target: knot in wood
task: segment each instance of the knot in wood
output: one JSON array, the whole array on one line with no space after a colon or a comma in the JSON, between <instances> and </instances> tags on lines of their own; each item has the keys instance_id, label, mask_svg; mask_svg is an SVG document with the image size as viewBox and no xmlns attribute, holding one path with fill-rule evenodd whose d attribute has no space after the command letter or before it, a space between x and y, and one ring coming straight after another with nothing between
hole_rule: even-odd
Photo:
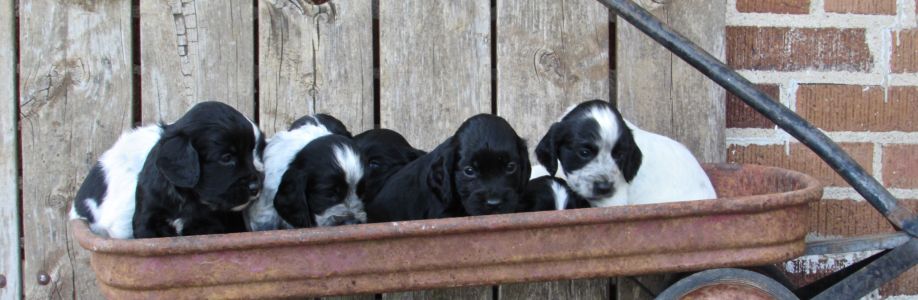
<instances>
[{"instance_id":1,"label":"knot in wood","mask_svg":"<svg viewBox=\"0 0 918 300\"><path fill-rule=\"evenodd\" d=\"M670 2L670 0L637 0L636 3L642 7L648 10L653 10L662 7Z\"/></svg>"},{"instance_id":2,"label":"knot in wood","mask_svg":"<svg viewBox=\"0 0 918 300\"><path fill-rule=\"evenodd\" d=\"M561 86L566 85L570 79L570 72L568 72L564 66L560 56L553 51L548 49L538 49L534 55L534 68L539 77L541 77L556 85Z\"/></svg>"},{"instance_id":3,"label":"knot in wood","mask_svg":"<svg viewBox=\"0 0 918 300\"><path fill-rule=\"evenodd\" d=\"M0 288L5 288L7 284L7 281L5 275L0 274Z\"/></svg>"}]
</instances>

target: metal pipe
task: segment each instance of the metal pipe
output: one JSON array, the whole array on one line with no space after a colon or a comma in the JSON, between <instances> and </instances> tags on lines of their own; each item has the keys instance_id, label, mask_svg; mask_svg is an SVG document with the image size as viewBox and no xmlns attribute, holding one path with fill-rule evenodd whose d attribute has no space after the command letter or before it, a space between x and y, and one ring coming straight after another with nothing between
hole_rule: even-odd
<instances>
[{"instance_id":1,"label":"metal pipe","mask_svg":"<svg viewBox=\"0 0 918 300\"><path fill-rule=\"evenodd\" d=\"M897 277L918 263L918 239L913 238L907 243L883 255L871 263L820 293L812 299L843 299L848 298L853 299L862 297L882 286L885 283Z\"/></svg>"},{"instance_id":2,"label":"metal pipe","mask_svg":"<svg viewBox=\"0 0 918 300\"><path fill-rule=\"evenodd\" d=\"M747 104L769 119L812 150L831 166L841 177L853 187L895 226L913 236L918 237L918 220L913 212L903 206L877 181L871 176L835 143L823 133L786 107L775 101L742 76L698 46L657 19L644 9L630 0L598 0L624 19L726 89L743 100Z\"/></svg>"}]
</instances>

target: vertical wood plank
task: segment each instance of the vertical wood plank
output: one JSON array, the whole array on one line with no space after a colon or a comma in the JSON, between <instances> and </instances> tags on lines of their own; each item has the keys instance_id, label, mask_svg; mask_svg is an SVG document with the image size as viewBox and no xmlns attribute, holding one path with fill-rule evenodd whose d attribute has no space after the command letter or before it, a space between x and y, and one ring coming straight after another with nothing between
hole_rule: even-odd
<instances>
[{"instance_id":1,"label":"vertical wood plank","mask_svg":"<svg viewBox=\"0 0 918 300\"><path fill-rule=\"evenodd\" d=\"M382 297L385 300L450 300L454 299L473 300L492 300L492 287L488 286L483 286L479 287L459 288L448 288L431 290L396 293L383 294Z\"/></svg>"},{"instance_id":2,"label":"vertical wood plank","mask_svg":"<svg viewBox=\"0 0 918 300\"><path fill-rule=\"evenodd\" d=\"M438 1L410 0L381 2L379 7L380 53L380 119L382 127L392 129L404 134L411 144L421 149L431 149L453 133L465 119L476 114L491 112L490 12L489 1Z\"/></svg>"},{"instance_id":3,"label":"vertical wood plank","mask_svg":"<svg viewBox=\"0 0 918 300\"><path fill-rule=\"evenodd\" d=\"M382 127L395 130L403 134L411 144L421 149L432 149L455 131L464 119L479 113L490 113L491 107L490 10L489 1L440 1L410 0L406 1L382 1L379 7L380 97L380 121ZM383 299L491 299L492 287L443 289L438 290L385 294Z\"/></svg>"},{"instance_id":4,"label":"vertical wood plank","mask_svg":"<svg viewBox=\"0 0 918 300\"><path fill-rule=\"evenodd\" d=\"M686 145L699 160L705 162L724 162L726 153L724 111L725 92L716 84L619 17L616 23L617 102L624 116L641 128L668 136ZM725 1L685 0L672 0L663 5L650 1L637 1L663 21L718 58L723 59L724 55ZM617 282L617 299L651 299L655 296L647 293L649 287L654 294L662 291L671 275L657 275L619 278Z\"/></svg>"},{"instance_id":5,"label":"vertical wood plank","mask_svg":"<svg viewBox=\"0 0 918 300\"><path fill-rule=\"evenodd\" d=\"M24 295L30 299L58 299L67 298L102 299L95 285L94 275L88 264L88 252L80 249L67 228L69 205L81 182L100 154L114 142L121 132L131 126L132 78L131 53L131 1L78 1L22 0L20 4L21 51L20 110L22 141L24 246L26 255L23 276ZM50 282L41 285L38 280L40 274L50 275Z\"/></svg>"},{"instance_id":6,"label":"vertical wood plank","mask_svg":"<svg viewBox=\"0 0 918 300\"><path fill-rule=\"evenodd\" d=\"M497 40L497 113L506 118L521 136L525 138L531 153L550 125L570 106L591 99L608 99L610 92L609 27L609 14L607 9L595 0L530 1L521 0L498 0L496 24ZM608 299L610 295L608 278L571 280L542 283L500 285L499 299Z\"/></svg>"},{"instance_id":7,"label":"vertical wood plank","mask_svg":"<svg viewBox=\"0 0 918 300\"><path fill-rule=\"evenodd\" d=\"M672 64L672 87L671 98L673 102L673 136L686 145L701 162L724 162L726 157L725 118L725 90L681 59L673 55ZM725 35L726 1L692 0L672 1L668 14L669 24L680 31L684 35L721 60L725 58Z\"/></svg>"},{"instance_id":8,"label":"vertical wood plank","mask_svg":"<svg viewBox=\"0 0 918 300\"><path fill-rule=\"evenodd\" d=\"M141 84L142 106L142 118L145 124L161 121L169 123L179 118L194 104L203 101L214 100L228 103L250 118L254 117L254 19L253 2L249 0L145 0L140 2L140 34L142 77Z\"/></svg>"},{"instance_id":9,"label":"vertical wood plank","mask_svg":"<svg viewBox=\"0 0 918 300\"><path fill-rule=\"evenodd\" d=\"M530 1L521 0L497 0L497 113L506 118L527 141L531 151L550 126L569 106L591 99L608 99L610 87L609 74L609 14L603 5L594 0Z\"/></svg>"},{"instance_id":10,"label":"vertical wood plank","mask_svg":"<svg viewBox=\"0 0 918 300\"><path fill-rule=\"evenodd\" d=\"M17 167L17 140L15 87L16 68L15 31L14 1L7 1L0 4L0 99L4 99L0 108L0 129L2 133L0 140L0 275L5 282L0 289L0 299L18 299L21 293L20 284L21 265L19 232L20 226Z\"/></svg>"},{"instance_id":11,"label":"vertical wood plank","mask_svg":"<svg viewBox=\"0 0 918 300\"><path fill-rule=\"evenodd\" d=\"M636 125L645 130L673 137L672 120L673 111L670 93L672 84L671 69L672 54L623 19L617 17L616 26L616 53L617 95L616 100L619 108L624 116ZM638 1L655 16L664 22L668 22L665 6L648 1Z\"/></svg>"},{"instance_id":12,"label":"vertical wood plank","mask_svg":"<svg viewBox=\"0 0 918 300\"><path fill-rule=\"evenodd\" d=\"M625 117L643 129L667 135L686 145L699 160L706 162L721 162L725 160L724 109L725 91L716 84L622 19L617 20L617 84L618 104ZM709 52L723 60L724 54L725 1L673 0L664 5L648 1L638 1L656 16Z\"/></svg>"},{"instance_id":13,"label":"vertical wood plank","mask_svg":"<svg viewBox=\"0 0 918 300\"><path fill-rule=\"evenodd\" d=\"M269 136L278 131L284 130L296 119L307 114L328 113L338 118L355 134L373 127L373 108L374 104L373 85L372 13L370 1L331 1L321 5L314 5L307 1L258 0L258 49L259 102L260 126ZM321 299L375 299L375 295L356 295L343 297L330 297Z\"/></svg>"},{"instance_id":14,"label":"vertical wood plank","mask_svg":"<svg viewBox=\"0 0 918 300\"><path fill-rule=\"evenodd\" d=\"M542 283L530 283L503 285L500 286L499 299L570 299L593 300L606 300L611 298L609 279L593 279L571 280L558 281Z\"/></svg>"},{"instance_id":15,"label":"vertical wood plank","mask_svg":"<svg viewBox=\"0 0 918 300\"><path fill-rule=\"evenodd\" d=\"M372 24L371 1L330 1L321 5L314 5L302 0L259 0L259 87L260 124L269 136L278 130L284 130L297 118L307 114L328 113L338 118L355 134L373 127L374 117Z\"/></svg>"}]
</instances>

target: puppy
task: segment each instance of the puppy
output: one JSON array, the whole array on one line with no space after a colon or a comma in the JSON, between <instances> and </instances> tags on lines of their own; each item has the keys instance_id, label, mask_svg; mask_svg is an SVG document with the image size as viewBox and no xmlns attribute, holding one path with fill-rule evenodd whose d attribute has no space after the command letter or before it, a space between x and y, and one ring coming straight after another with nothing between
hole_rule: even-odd
<instances>
[{"instance_id":1,"label":"puppy","mask_svg":"<svg viewBox=\"0 0 918 300\"><path fill-rule=\"evenodd\" d=\"M383 187L385 181L403 167L426 153L424 151L413 148L402 135L394 131L387 129L372 129L357 135L354 140L361 151L363 156L367 157L367 171L365 177L365 191L362 198L365 204L372 202L375 197Z\"/></svg>"},{"instance_id":2,"label":"puppy","mask_svg":"<svg viewBox=\"0 0 918 300\"><path fill-rule=\"evenodd\" d=\"M563 179L557 178L550 176L542 176L531 180L527 183L526 190L520 202L518 212L523 212L542 211L572 209L590 207L588 203L571 190Z\"/></svg>"},{"instance_id":3,"label":"puppy","mask_svg":"<svg viewBox=\"0 0 918 300\"><path fill-rule=\"evenodd\" d=\"M695 158L685 146L669 138L642 130L625 121L615 107L604 101L592 100L580 104L570 109L559 122L553 124L536 148L537 159L552 175L558 170L558 161L573 191L596 208L617 205L656 203L717 198L709 179Z\"/></svg>"},{"instance_id":4,"label":"puppy","mask_svg":"<svg viewBox=\"0 0 918 300\"><path fill-rule=\"evenodd\" d=\"M252 122L230 106L217 102L203 102L195 106L171 126L162 124L142 127L122 135L112 148L105 152L89 174L78 192L71 211L71 218L87 220L95 234L119 239L234 232L243 230L240 212L260 191L263 167L261 154L265 145L261 132Z\"/></svg>"},{"instance_id":5,"label":"puppy","mask_svg":"<svg viewBox=\"0 0 918 300\"><path fill-rule=\"evenodd\" d=\"M371 222L400 221L516 212L520 199L530 175L530 165L525 143L505 120L497 116L482 114L466 120L453 135L431 152L411 162L389 178L380 192L368 206L367 211Z\"/></svg>"},{"instance_id":6,"label":"puppy","mask_svg":"<svg viewBox=\"0 0 918 300\"><path fill-rule=\"evenodd\" d=\"M363 223L367 221L360 195L363 193L363 176L365 162L345 127L339 120L327 115L320 114L315 116L306 116L295 121L289 130L277 133L270 141L265 151L266 174L264 191L258 201L246 211L246 225L249 230L256 231Z\"/></svg>"}]
</instances>

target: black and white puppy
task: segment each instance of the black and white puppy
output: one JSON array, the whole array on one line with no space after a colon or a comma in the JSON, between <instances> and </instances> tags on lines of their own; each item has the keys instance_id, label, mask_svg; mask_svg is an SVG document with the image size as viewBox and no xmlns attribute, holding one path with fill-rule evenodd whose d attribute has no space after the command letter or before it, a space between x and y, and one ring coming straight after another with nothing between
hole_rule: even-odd
<instances>
[{"instance_id":1,"label":"black and white puppy","mask_svg":"<svg viewBox=\"0 0 918 300\"><path fill-rule=\"evenodd\" d=\"M553 175L557 171L559 162L572 190L595 207L602 207L618 205L656 203L716 198L716 194L709 179L696 159L685 146L667 137L642 130L625 121L615 107L605 101L593 100L576 105L567 112L558 123L554 123L537 146L536 155L540 163Z\"/></svg>"},{"instance_id":2,"label":"black and white puppy","mask_svg":"<svg viewBox=\"0 0 918 300\"><path fill-rule=\"evenodd\" d=\"M92 169L78 192L71 211L71 218L86 219L95 234L120 239L235 232L244 230L240 213L260 192L263 168L262 153L265 143L260 130L250 120L228 105L217 102L204 102L196 105L175 123L146 126L123 134L111 149L105 152Z\"/></svg>"},{"instance_id":3,"label":"black and white puppy","mask_svg":"<svg viewBox=\"0 0 918 300\"><path fill-rule=\"evenodd\" d=\"M372 202L383 187L385 182L394 174L406 165L425 154L426 152L413 148L402 135L392 130L386 129L371 129L355 136L354 140L367 160L367 168L365 176L365 191L362 198L365 204Z\"/></svg>"},{"instance_id":4,"label":"black and white puppy","mask_svg":"<svg viewBox=\"0 0 918 300\"><path fill-rule=\"evenodd\" d=\"M590 207L589 204L570 189L565 180L551 176L546 175L530 180L527 184L526 190L518 208L518 212L546 211L555 210L560 210Z\"/></svg>"},{"instance_id":5,"label":"black and white puppy","mask_svg":"<svg viewBox=\"0 0 918 300\"><path fill-rule=\"evenodd\" d=\"M453 135L431 152L408 164L389 178L380 192L372 202L368 204L367 212L371 222L400 221L516 212L530 174L530 164L525 143L505 120L497 116L482 114L467 119Z\"/></svg>"},{"instance_id":6,"label":"black and white puppy","mask_svg":"<svg viewBox=\"0 0 918 300\"><path fill-rule=\"evenodd\" d=\"M265 152L266 174L264 191L258 201L246 211L246 226L253 231L353 224L366 222L366 215L360 196L363 192L365 161L341 121L327 115L320 114L315 116L306 116L295 121L289 130L275 134L269 142Z\"/></svg>"}]
</instances>

